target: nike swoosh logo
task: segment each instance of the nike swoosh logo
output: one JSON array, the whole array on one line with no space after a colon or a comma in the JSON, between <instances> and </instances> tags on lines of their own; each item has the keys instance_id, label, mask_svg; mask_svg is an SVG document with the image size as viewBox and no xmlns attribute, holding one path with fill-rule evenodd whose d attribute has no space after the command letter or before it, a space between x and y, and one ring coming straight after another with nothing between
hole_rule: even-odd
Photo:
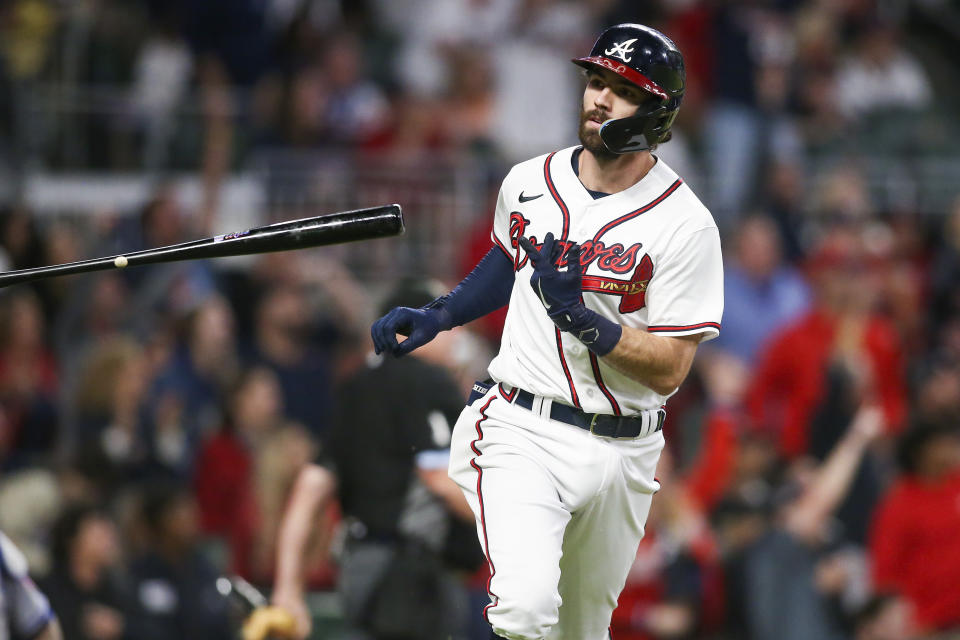
<instances>
[{"instance_id":1,"label":"nike swoosh logo","mask_svg":"<svg viewBox=\"0 0 960 640\"><path fill-rule=\"evenodd\" d=\"M522 190L519 196L519 202L524 203L542 197L543 193L532 196L525 196Z\"/></svg>"},{"instance_id":2,"label":"nike swoosh logo","mask_svg":"<svg viewBox=\"0 0 960 640\"><path fill-rule=\"evenodd\" d=\"M537 281L538 293L540 298L543 305L548 312L552 306L549 303L546 299L544 295L540 281Z\"/></svg>"}]
</instances>

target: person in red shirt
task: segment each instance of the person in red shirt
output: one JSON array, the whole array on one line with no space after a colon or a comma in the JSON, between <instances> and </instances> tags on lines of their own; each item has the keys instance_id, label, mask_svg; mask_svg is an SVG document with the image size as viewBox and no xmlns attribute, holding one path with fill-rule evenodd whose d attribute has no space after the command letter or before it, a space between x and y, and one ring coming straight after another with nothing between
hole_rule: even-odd
<instances>
[{"instance_id":1,"label":"person in red shirt","mask_svg":"<svg viewBox=\"0 0 960 640\"><path fill-rule=\"evenodd\" d=\"M58 420L57 395L59 388L58 362L49 345L40 300L30 289L21 289L5 296L0 307L0 465L8 468L21 464L29 464L39 457L49 456L55 447Z\"/></svg>"},{"instance_id":2,"label":"person in red shirt","mask_svg":"<svg viewBox=\"0 0 960 640\"><path fill-rule=\"evenodd\" d=\"M899 456L904 472L885 495L877 509L871 528L870 550L876 590L900 593L912 604L918 625L925 631L960 631L960 495L960 436L955 427L944 425L914 427L901 440Z\"/></svg>"},{"instance_id":3,"label":"person in red shirt","mask_svg":"<svg viewBox=\"0 0 960 640\"><path fill-rule=\"evenodd\" d=\"M837 229L828 234L810 261L810 271L815 289L816 303L809 313L774 336L761 354L746 397L749 416L756 427L771 430L778 435L780 453L790 460L809 452L811 422L829 387L831 369L842 370L853 382L854 393L859 397L850 405L866 402L878 404L883 410L888 433L898 433L902 427L906 411L906 389L901 341L892 323L874 310L878 291L878 275L858 233L847 229Z\"/></svg>"},{"instance_id":4,"label":"person in red shirt","mask_svg":"<svg viewBox=\"0 0 960 640\"><path fill-rule=\"evenodd\" d=\"M197 458L193 487L199 510L199 523L203 533L222 538L230 550L232 571L248 579L261 580L268 576L272 562L271 552L276 525L271 519L272 512L265 503L268 497L275 497L267 493L264 480L266 472L263 466L265 451L276 448L276 442L284 430L291 430L283 410L281 389L274 372L262 367L253 367L243 374L230 395L227 408L227 419L221 429L206 440ZM299 461L292 457L287 460L289 469L294 469L311 457L310 440ZM282 493L284 487L271 485L274 491Z\"/></svg>"}]
</instances>

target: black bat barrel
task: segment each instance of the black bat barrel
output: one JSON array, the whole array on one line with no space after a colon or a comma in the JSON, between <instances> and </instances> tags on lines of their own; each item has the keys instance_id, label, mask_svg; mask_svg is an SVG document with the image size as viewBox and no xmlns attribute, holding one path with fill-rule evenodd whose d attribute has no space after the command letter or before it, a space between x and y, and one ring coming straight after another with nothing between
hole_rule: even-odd
<instances>
[{"instance_id":1,"label":"black bat barrel","mask_svg":"<svg viewBox=\"0 0 960 640\"><path fill-rule=\"evenodd\" d=\"M299 249L393 236L403 233L404 227L400 205L392 204L283 222L184 243L64 264L0 273L0 287L51 277L157 263L255 254Z\"/></svg>"}]
</instances>

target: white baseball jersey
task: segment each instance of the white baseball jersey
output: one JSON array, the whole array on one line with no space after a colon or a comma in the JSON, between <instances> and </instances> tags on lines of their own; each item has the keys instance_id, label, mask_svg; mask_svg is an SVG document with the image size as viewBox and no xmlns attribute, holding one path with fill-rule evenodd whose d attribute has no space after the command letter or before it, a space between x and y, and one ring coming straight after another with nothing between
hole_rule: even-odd
<instances>
[{"instance_id":1,"label":"white baseball jersey","mask_svg":"<svg viewBox=\"0 0 960 640\"><path fill-rule=\"evenodd\" d=\"M596 199L585 189L570 163L576 146L515 165L505 179L500 190L492 233L493 242L512 260L516 273L500 350L488 369L492 379L595 413L626 415L660 407L668 399L605 364L575 337L556 328L529 283L532 268L517 238L525 236L538 246L549 231L560 241L582 245L584 304L614 322L669 337L704 333L704 340L718 336L723 306L722 261L718 229L709 211L661 158L641 181L623 191Z\"/></svg>"}]
</instances>

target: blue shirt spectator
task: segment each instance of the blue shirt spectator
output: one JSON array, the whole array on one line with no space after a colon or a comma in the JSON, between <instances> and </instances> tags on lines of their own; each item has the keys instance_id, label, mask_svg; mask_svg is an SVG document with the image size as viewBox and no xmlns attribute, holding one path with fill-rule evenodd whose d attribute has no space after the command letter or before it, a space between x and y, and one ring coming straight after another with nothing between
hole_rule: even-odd
<instances>
[{"instance_id":1,"label":"blue shirt spectator","mask_svg":"<svg viewBox=\"0 0 960 640\"><path fill-rule=\"evenodd\" d=\"M735 243L735 253L730 264L725 265L723 331L717 343L747 362L752 362L758 350L774 331L798 317L808 309L811 299L809 288L798 271L782 262L780 244L775 226L768 218L756 217L743 222Z\"/></svg>"}]
</instances>

